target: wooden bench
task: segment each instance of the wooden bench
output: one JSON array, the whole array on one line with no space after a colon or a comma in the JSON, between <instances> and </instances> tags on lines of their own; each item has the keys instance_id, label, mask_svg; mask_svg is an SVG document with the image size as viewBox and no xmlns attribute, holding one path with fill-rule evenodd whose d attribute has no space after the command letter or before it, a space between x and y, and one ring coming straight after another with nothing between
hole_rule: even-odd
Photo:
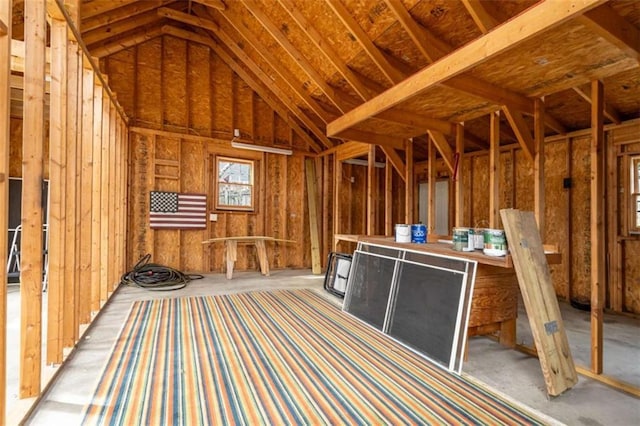
<instances>
[{"instance_id":1,"label":"wooden bench","mask_svg":"<svg viewBox=\"0 0 640 426\"><path fill-rule=\"evenodd\" d=\"M261 273L266 276L270 275L269 268L268 257L265 244L267 241L278 242L285 242L290 243L296 241L264 236L232 236L228 237L222 237L210 239L202 242L202 244L207 244L219 242L225 242L226 274L227 279L232 279L234 266L237 259L237 243L253 244L255 246Z\"/></svg>"}]
</instances>

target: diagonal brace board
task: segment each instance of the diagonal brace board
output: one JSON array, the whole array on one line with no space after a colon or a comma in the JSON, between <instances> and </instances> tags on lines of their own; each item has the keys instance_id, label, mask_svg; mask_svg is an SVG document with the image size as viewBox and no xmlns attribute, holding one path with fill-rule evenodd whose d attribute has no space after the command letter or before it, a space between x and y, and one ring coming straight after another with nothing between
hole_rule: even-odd
<instances>
[{"instance_id":1,"label":"diagonal brace board","mask_svg":"<svg viewBox=\"0 0 640 426\"><path fill-rule=\"evenodd\" d=\"M514 209L502 209L500 212L514 266L539 358L547 389L548 395L557 396L577 383L577 374L569 346L541 239L533 212L524 212Z\"/></svg>"}]
</instances>

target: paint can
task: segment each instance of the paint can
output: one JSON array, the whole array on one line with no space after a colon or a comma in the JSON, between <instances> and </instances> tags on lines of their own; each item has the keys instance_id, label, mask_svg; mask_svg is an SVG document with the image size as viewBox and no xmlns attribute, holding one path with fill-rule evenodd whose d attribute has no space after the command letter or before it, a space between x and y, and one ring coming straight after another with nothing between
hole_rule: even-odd
<instances>
[{"instance_id":1,"label":"paint can","mask_svg":"<svg viewBox=\"0 0 640 426\"><path fill-rule=\"evenodd\" d=\"M407 224L395 224L395 242L410 243L411 241L411 226Z\"/></svg>"},{"instance_id":2,"label":"paint can","mask_svg":"<svg viewBox=\"0 0 640 426\"><path fill-rule=\"evenodd\" d=\"M426 243L427 232L425 224L412 224L411 227L411 243L417 243L422 244Z\"/></svg>"},{"instance_id":3,"label":"paint can","mask_svg":"<svg viewBox=\"0 0 640 426\"><path fill-rule=\"evenodd\" d=\"M469 234L470 246L475 250L482 250L484 247L484 228L469 228Z\"/></svg>"},{"instance_id":4,"label":"paint can","mask_svg":"<svg viewBox=\"0 0 640 426\"><path fill-rule=\"evenodd\" d=\"M453 229L453 236L452 240L453 244L453 249L457 251L470 251L474 249L469 247L469 228L461 228L457 227Z\"/></svg>"},{"instance_id":5,"label":"paint can","mask_svg":"<svg viewBox=\"0 0 640 426\"><path fill-rule=\"evenodd\" d=\"M484 245L483 254L490 256L506 256L508 249L507 245L506 236L504 230L498 229L485 229L483 234L484 236Z\"/></svg>"}]
</instances>

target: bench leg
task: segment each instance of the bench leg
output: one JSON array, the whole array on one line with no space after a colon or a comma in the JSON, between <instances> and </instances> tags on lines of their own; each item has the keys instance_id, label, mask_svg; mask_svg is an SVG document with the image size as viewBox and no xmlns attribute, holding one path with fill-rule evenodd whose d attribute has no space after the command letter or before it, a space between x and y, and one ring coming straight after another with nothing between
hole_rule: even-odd
<instances>
[{"instance_id":1,"label":"bench leg","mask_svg":"<svg viewBox=\"0 0 640 426\"><path fill-rule=\"evenodd\" d=\"M255 243L260 268L262 275L269 276L270 274L265 242L258 239Z\"/></svg>"},{"instance_id":2,"label":"bench leg","mask_svg":"<svg viewBox=\"0 0 640 426\"><path fill-rule=\"evenodd\" d=\"M227 240L225 243L225 251L227 268L226 269L226 279L232 279L234 266L235 262L237 259L237 241Z\"/></svg>"}]
</instances>

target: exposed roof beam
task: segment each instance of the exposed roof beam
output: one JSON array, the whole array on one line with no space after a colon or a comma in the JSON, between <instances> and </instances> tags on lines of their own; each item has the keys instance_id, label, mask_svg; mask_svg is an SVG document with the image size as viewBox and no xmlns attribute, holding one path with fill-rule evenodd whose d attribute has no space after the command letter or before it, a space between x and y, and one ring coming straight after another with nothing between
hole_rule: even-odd
<instances>
[{"instance_id":1,"label":"exposed roof beam","mask_svg":"<svg viewBox=\"0 0 640 426\"><path fill-rule=\"evenodd\" d=\"M581 23L623 51L631 57L638 61L640 57L640 30L622 17L613 10L610 5L606 4L585 13L580 19Z\"/></svg>"},{"instance_id":2,"label":"exposed roof beam","mask_svg":"<svg viewBox=\"0 0 640 426\"><path fill-rule=\"evenodd\" d=\"M222 11L226 11L226 6L223 2L222 0L190 0L193 2L201 4L208 7Z\"/></svg>"},{"instance_id":3,"label":"exposed roof beam","mask_svg":"<svg viewBox=\"0 0 640 426\"><path fill-rule=\"evenodd\" d=\"M480 0L461 0L464 6L476 24L483 34L485 34L491 29L497 26L499 23L485 8L482 4Z\"/></svg>"},{"instance_id":4,"label":"exposed roof beam","mask_svg":"<svg viewBox=\"0 0 640 426\"><path fill-rule=\"evenodd\" d=\"M128 4L135 2L137 0L93 0L95 1L82 2L80 7L81 11L80 16L84 19L103 14L119 8Z\"/></svg>"},{"instance_id":5,"label":"exposed roof beam","mask_svg":"<svg viewBox=\"0 0 640 426\"><path fill-rule=\"evenodd\" d=\"M509 105L531 115L534 111L534 100L520 94L492 84L469 75L462 74L443 82L445 86L472 95L499 105ZM409 12L399 0L386 0L387 4L422 54L432 62L448 54L453 51L452 47L438 39L412 18ZM560 133L566 133L566 129L553 117L547 116L547 126ZM479 0L470 0L469 4L475 4ZM484 9L479 2L476 6ZM486 26L489 22L485 22Z\"/></svg>"},{"instance_id":6,"label":"exposed roof beam","mask_svg":"<svg viewBox=\"0 0 640 426\"><path fill-rule=\"evenodd\" d=\"M170 19L191 25L209 30L215 32L219 31L219 25L215 22L211 20L202 18L182 12L169 8L161 7L156 10L158 16Z\"/></svg>"},{"instance_id":7,"label":"exposed roof beam","mask_svg":"<svg viewBox=\"0 0 640 426\"><path fill-rule=\"evenodd\" d=\"M453 150L449 144L445 137L442 133L435 131L428 131L428 133L435 146L442 157L449 170L453 175L455 166L454 154Z\"/></svg>"},{"instance_id":8,"label":"exposed roof beam","mask_svg":"<svg viewBox=\"0 0 640 426\"><path fill-rule=\"evenodd\" d=\"M329 124L327 129L330 136L338 136L341 132L378 114L394 107L435 85L439 84L475 67L515 47L524 42L585 12L606 0L568 0L560 2L542 2L496 28L491 32L469 43L427 67L371 100L358 107Z\"/></svg>"},{"instance_id":9,"label":"exposed roof beam","mask_svg":"<svg viewBox=\"0 0 640 426\"><path fill-rule=\"evenodd\" d=\"M306 132L296 121L292 119L287 110L279 105L283 101L274 99L274 93L264 85L259 83L252 75L237 63L225 49L215 40L209 36L194 33L175 27L166 25L162 27L164 33L176 37L181 38L208 46L239 76L292 128L308 145L318 153L322 148ZM290 111L295 115L296 111ZM289 106L285 101L284 105Z\"/></svg>"},{"instance_id":10,"label":"exposed roof beam","mask_svg":"<svg viewBox=\"0 0 640 426\"><path fill-rule=\"evenodd\" d=\"M606 117L616 124L621 124L622 120L617 110L610 105L605 103L604 108L604 113ZM591 104L592 100L590 94L584 91L578 87L574 87L573 89L578 95Z\"/></svg>"},{"instance_id":11,"label":"exposed roof beam","mask_svg":"<svg viewBox=\"0 0 640 426\"><path fill-rule=\"evenodd\" d=\"M160 6L167 6L173 2L173 0L145 0L141 1L136 1L104 14L94 16L87 18L83 16L80 30L84 33L123 20L133 17L157 8Z\"/></svg>"},{"instance_id":12,"label":"exposed roof beam","mask_svg":"<svg viewBox=\"0 0 640 426\"><path fill-rule=\"evenodd\" d=\"M321 119L324 125L333 118L302 88L302 84L295 75L285 67L282 64L275 56L270 49L267 49L245 25L237 14L232 14L231 11L227 11L221 14L226 20L235 30L243 40L243 42L251 46L282 79L294 94L312 111ZM233 40L234 45L238 44L237 40ZM194 7L194 11L199 10ZM200 12L209 13L201 10Z\"/></svg>"},{"instance_id":13,"label":"exposed roof beam","mask_svg":"<svg viewBox=\"0 0 640 426\"><path fill-rule=\"evenodd\" d=\"M507 119L511 126L521 147L527 156L533 161L535 152L535 142L532 133L523 117L521 112L504 105L503 110Z\"/></svg>"},{"instance_id":14,"label":"exposed roof beam","mask_svg":"<svg viewBox=\"0 0 640 426\"><path fill-rule=\"evenodd\" d=\"M382 150L389 160L389 161L397 172L403 181L406 179L406 166L404 162L395 149L386 147L381 145Z\"/></svg>"},{"instance_id":15,"label":"exposed roof beam","mask_svg":"<svg viewBox=\"0 0 640 426\"><path fill-rule=\"evenodd\" d=\"M370 91L356 75L329 45L326 40L322 37L307 18L303 16L301 12L296 8L292 0L279 0L282 6L289 14L318 49L333 65L359 96L364 100L371 99L372 94Z\"/></svg>"},{"instance_id":16,"label":"exposed roof beam","mask_svg":"<svg viewBox=\"0 0 640 426\"><path fill-rule=\"evenodd\" d=\"M90 45L98 43L119 35L125 32L133 30L156 22L160 19L154 10L116 22L114 24L106 26L84 33L82 37L85 44Z\"/></svg>"},{"instance_id":17,"label":"exposed roof beam","mask_svg":"<svg viewBox=\"0 0 640 426\"><path fill-rule=\"evenodd\" d=\"M273 22L256 2L251 1L241 0L244 5L280 45L285 51L300 67L338 109L342 114L356 106L351 102L344 99L344 96L328 84L326 80L294 45L290 42L277 25Z\"/></svg>"},{"instance_id":18,"label":"exposed roof beam","mask_svg":"<svg viewBox=\"0 0 640 426\"><path fill-rule=\"evenodd\" d=\"M421 115L412 111L403 111L395 109L385 111L376 116L376 119L380 119L417 128L422 130L418 134L424 134L426 129L438 131L448 135L451 135L455 133L455 124L450 122Z\"/></svg>"},{"instance_id":19,"label":"exposed roof beam","mask_svg":"<svg viewBox=\"0 0 640 426\"><path fill-rule=\"evenodd\" d=\"M340 0L326 0L327 3L338 17L349 32L353 35L365 52L386 78L391 84L395 84L403 80L406 76L401 72L394 68L391 64L369 37L352 15L341 2Z\"/></svg>"},{"instance_id":20,"label":"exposed roof beam","mask_svg":"<svg viewBox=\"0 0 640 426\"><path fill-rule=\"evenodd\" d=\"M111 55L136 45L153 39L162 35L161 27L155 27L153 28L147 28L140 31L134 32L122 38L101 45L89 46L89 50L94 57L100 58Z\"/></svg>"}]
</instances>

